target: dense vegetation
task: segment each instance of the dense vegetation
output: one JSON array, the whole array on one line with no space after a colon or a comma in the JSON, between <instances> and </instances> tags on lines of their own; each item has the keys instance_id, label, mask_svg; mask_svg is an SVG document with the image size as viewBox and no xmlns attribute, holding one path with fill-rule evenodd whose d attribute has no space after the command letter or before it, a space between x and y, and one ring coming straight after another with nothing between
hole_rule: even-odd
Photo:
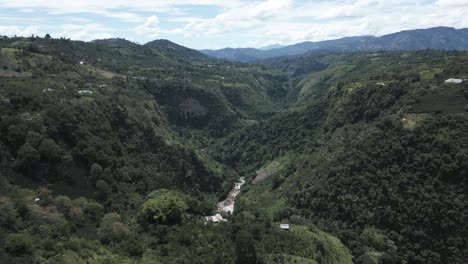
<instances>
[{"instance_id":1,"label":"dense vegetation","mask_svg":"<svg viewBox=\"0 0 468 264\"><path fill-rule=\"evenodd\" d=\"M319 263L351 262L351 255L339 240L314 228L311 223L298 226L296 231L284 233L267 216L260 214L239 214L222 224L206 224L203 217L213 214L216 201L227 193L238 176L234 170L212 159L206 152L216 141L235 130L273 115L281 109L288 87L286 74L262 66L242 65L215 61L202 54L167 41L156 41L143 46L120 39L102 40L88 43L48 38L5 38L0 41L0 232L0 262L11 263L252 263L260 262L279 263L287 259ZM300 241L306 247L286 247L292 241Z\"/></svg>"},{"instance_id":2,"label":"dense vegetation","mask_svg":"<svg viewBox=\"0 0 468 264\"><path fill-rule=\"evenodd\" d=\"M290 110L273 118L236 132L223 140L213 152L220 161L238 168L249 177L254 177L253 171L265 167L269 177L247 188L238 205L243 211L263 207L275 220L299 216L313 221L317 226L338 236L352 251L357 263L402 263L465 263L468 257L466 237L468 233L467 218L467 148L468 116L466 112L468 100L467 84L444 84L445 80L452 77L465 79L468 75L467 53L423 51L414 53L401 52L365 53L322 55L310 54L310 62L326 64L327 69L291 75L300 80L289 96L294 99ZM276 64L291 70L306 62L307 57L300 57Z\"/></svg>"},{"instance_id":3,"label":"dense vegetation","mask_svg":"<svg viewBox=\"0 0 468 264\"><path fill-rule=\"evenodd\" d=\"M100 40L89 43L47 38L3 38L0 44L0 262L11 263L464 263L468 261L467 226L468 91L467 84L445 84L444 80L450 78L468 79L468 54L464 52L427 51L403 52L318 53L263 61L261 66L217 61L197 52L164 40L141 45L121 39ZM225 223L207 223L204 217L215 213L216 202L226 195L239 176L246 176L248 181L237 200L235 213ZM279 223L290 223L291 231L278 229Z\"/></svg>"}]
</instances>

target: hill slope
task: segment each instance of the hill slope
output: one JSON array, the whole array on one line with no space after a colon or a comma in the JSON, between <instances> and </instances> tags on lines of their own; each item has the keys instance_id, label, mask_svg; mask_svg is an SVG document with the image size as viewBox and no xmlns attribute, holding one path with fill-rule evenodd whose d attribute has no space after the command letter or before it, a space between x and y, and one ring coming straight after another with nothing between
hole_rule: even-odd
<instances>
[{"instance_id":1,"label":"hill slope","mask_svg":"<svg viewBox=\"0 0 468 264\"><path fill-rule=\"evenodd\" d=\"M280 110L282 98L289 88L286 75L276 70L257 65L243 65L214 61L199 53L164 41L141 45L120 39L101 40L90 43L66 40L30 38L0 39L0 234L0 263L254 263L260 261L275 263L291 260L300 260L309 263L353 263L350 251L336 238L317 229L307 221L286 232L278 228L278 224L262 213L253 214L237 212L234 216L224 215L230 222L217 224L206 223L204 216L213 215L217 201L230 190L239 176L234 170L214 160L207 152L216 141L239 128L272 116ZM297 247L288 247L295 242Z\"/></svg>"},{"instance_id":2,"label":"hill slope","mask_svg":"<svg viewBox=\"0 0 468 264\"><path fill-rule=\"evenodd\" d=\"M462 263L467 261L466 242L462 237L467 236L466 207L468 201L465 194L468 187L466 165L468 118L468 87L466 83L454 85L443 83L448 78L468 79L468 54L464 52L421 51L417 52L391 52L336 54L309 57L311 65L317 62L325 63L326 67L301 74L290 98L290 109L270 119L235 132L223 140L212 152L220 162L239 169L251 181L248 189L240 196L239 208L246 211L262 208L276 220L287 219L298 221L310 219L321 228L338 236L352 251L358 263L400 263L405 260L411 263ZM284 68L297 68L306 63L307 58L285 58Z\"/></svg>"},{"instance_id":3,"label":"hill slope","mask_svg":"<svg viewBox=\"0 0 468 264\"><path fill-rule=\"evenodd\" d=\"M168 40L161 39L146 43L144 46L155 49L156 50L165 56L169 57L169 58L177 60L181 60L191 62L209 62L214 60L207 56L195 50L190 49L179 45Z\"/></svg>"},{"instance_id":4,"label":"hill slope","mask_svg":"<svg viewBox=\"0 0 468 264\"><path fill-rule=\"evenodd\" d=\"M263 61L263 65L239 64L213 60L195 51L164 40L142 45L119 39L86 42L32 38L0 39L0 238L0 262L13 263L382 263L467 263L467 199L468 83L444 83L447 78L468 79L468 53L459 51L312 52L302 56L276 58ZM215 206L242 176L248 180L237 198L233 215L221 213L229 222L207 223L205 216L216 214ZM289 232L278 228L283 223L290 223Z\"/></svg>"}]
</instances>

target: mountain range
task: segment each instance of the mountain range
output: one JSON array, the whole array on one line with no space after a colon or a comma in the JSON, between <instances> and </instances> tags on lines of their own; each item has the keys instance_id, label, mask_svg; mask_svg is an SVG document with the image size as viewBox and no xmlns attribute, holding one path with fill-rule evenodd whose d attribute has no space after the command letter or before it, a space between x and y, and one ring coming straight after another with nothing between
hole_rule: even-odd
<instances>
[{"instance_id":1,"label":"mountain range","mask_svg":"<svg viewBox=\"0 0 468 264\"><path fill-rule=\"evenodd\" d=\"M434 49L449 50L468 50L468 28L458 29L447 27L435 27L427 29L408 30L386 35L380 37L370 36L365 36L347 37L334 40L330 40L314 42L309 41L287 46L280 47L276 46L273 48L269 47L257 49L253 48L228 48L217 50L201 50L201 52L210 56L221 59L242 62L251 62L263 59L275 57L297 55L312 51L322 50L339 52L360 51L381 51Z\"/></svg>"}]
</instances>

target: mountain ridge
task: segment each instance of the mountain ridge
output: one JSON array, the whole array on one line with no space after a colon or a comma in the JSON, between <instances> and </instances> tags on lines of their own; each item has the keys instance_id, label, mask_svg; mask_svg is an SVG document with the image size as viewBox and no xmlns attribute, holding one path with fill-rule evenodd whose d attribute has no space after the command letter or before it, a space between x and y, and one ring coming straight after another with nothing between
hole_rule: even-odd
<instances>
[{"instance_id":1,"label":"mountain ridge","mask_svg":"<svg viewBox=\"0 0 468 264\"><path fill-rule=\"evenodd\" d=\"M313 42L309 41L294 44L277 49L265 50L250 48L246 49L242 48L237 49L229 48L217 50L199 50L203 53L216 58L242 62L251 62L274 57L300 55L310 51L322 50L346 52L351 51L368 51L391 50L411 50L432 49L455 50L468 50L468 28L457 29L450 27L441 27L443 26L424 29L406 30L384 35L379 37L373 36L357 36L347 37L331 40Z\"/></svg>"}]
</instances>

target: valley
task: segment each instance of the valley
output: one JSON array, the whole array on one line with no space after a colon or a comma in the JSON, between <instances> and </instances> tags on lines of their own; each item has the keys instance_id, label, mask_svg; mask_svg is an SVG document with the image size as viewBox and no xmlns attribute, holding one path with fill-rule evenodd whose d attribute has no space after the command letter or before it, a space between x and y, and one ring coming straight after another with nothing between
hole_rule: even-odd
<instances>
[{"instance_id":1,"label":"valley","mask_svg":"<svg viewBox=\"0 0 468 264\"><path fill-rule=\"evenodd\" d=\"M270 58L252 63L240 63L216 59L166 40L155 41L142 45L122 39L112 39L84 42L59 39L17 37L0 39L0 233L0 263L339 263L465 263L468 259L467 193L468 189L468 82L445 82L449 79L468 79L468 52L432 50L325 52L308 53L300 56ZM290 230L280 230L280 224L289 224Z\"/></svg>"}]
</instances>

